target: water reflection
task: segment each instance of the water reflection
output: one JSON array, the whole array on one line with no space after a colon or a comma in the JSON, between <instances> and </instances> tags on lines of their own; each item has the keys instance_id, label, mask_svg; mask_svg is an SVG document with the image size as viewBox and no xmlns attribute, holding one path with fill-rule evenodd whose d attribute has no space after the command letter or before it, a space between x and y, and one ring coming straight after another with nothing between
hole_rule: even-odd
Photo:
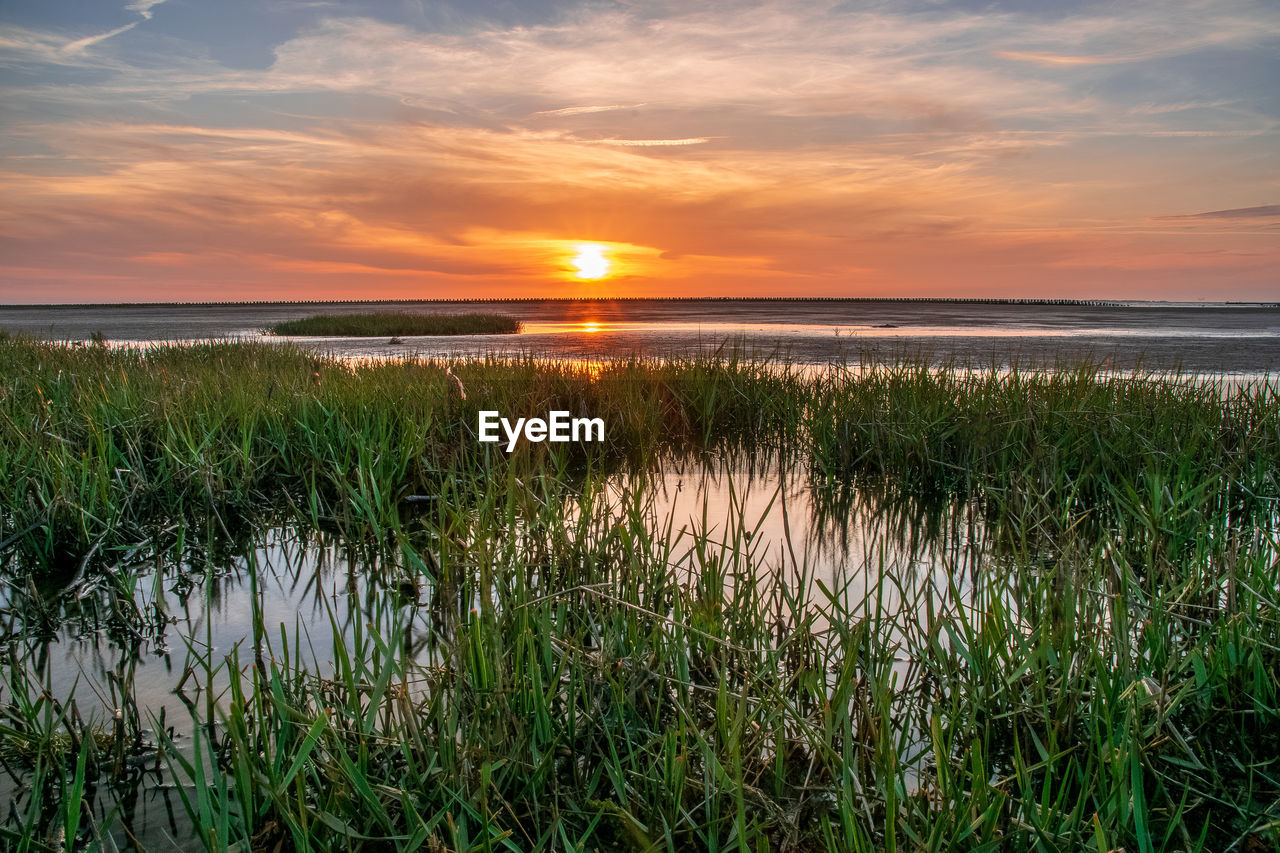
<instances>
[{"instance_id":1,"label":"water reflection","mask_svg":"<svg viewBox=\"0 0 1280 853\"><path fill-rule=\"evenodd\" d=\"M323 651L356 619L378 621L379 627L435 629L422 605L439 598L441 578L430 576L439 559L429 526L413 550L425 556L424 573L407 570L403 553L368 546L350 547L334 535L287 527L274 527L233 540L221 535L166 548L159 543L127 553L103 570L58 586L21 574L10 578L0 599L7 648L22 648L26 659L56 674L51 687L60 695L75 682L97 684L126 657L140 668L135 680L139 695L163 696L181 674L187 641L221 654L251 638L255 620L311 636L307 666L325 666ZM711 561L737 567L758 578L806 579L851 594L858 582L886 572L904 580L929 569L954 577L970 576L982 557L985 541L979 516L968 504L927 504L873 489L841 491L839 498L814 490L801 466L770 456L704 457L669 460L648 471L614 473L597 483L589 508L596 529L640 518L653 541L660 543L673 572L688 573ZM565 526L571 538L584 510L582 491L563 489ZM530 562L542 530L518 525L508 532Z\"/></svg>"},{"instance_id":2,"label":"water reflection","mask_svg":"<svg viewBox=\"0 0 1280 853\"><path fill-rule=\"evenodd\" d=\"M489 609L549 599L565 602L566 636L581 636L585 648L603 641L588 601L619 595L654 563L665 566L670 582L706 596L700 612L676 614L661 587L635 597L655 620L689 627L768 623L778 638L810 637L790 646L796 667L829 679L841 663L827 657L862 622L889 626L877 648L921 647L918 639L986 593L1016 611L1009 588L983 592L983 568L992 555L984 520L970 503L923 502L874 486L831 492L815 488L804 466L783 454L672 458L645 470L498 484L466 506L427 501L416 528L399 541L355 544L331 534L286 526L170 527L154 541L106 559L105 568L41 585L11 566L0 604L8 665L0 686L10 723L23 725L21 707L38 697L102 734L118 758L107 783L85 798L104 823L123 815L111 832L121 848L194 845L172 782L156 757L156 729L169 730L179 746L190 745L192 710L225 705L232 672L276 663L320 680L331 678L349 650L367 648L361 637L376 636L418 681L446 668L458 627ZM20 815L34 797L54 795L31 785L31 766L19 756L10 762L1 794ZM904 654L887 662L902 689L927 690L917 661ZM898 737L909 751L919 751L924 722L905 714Z\"/></svg>"}]
</instances>

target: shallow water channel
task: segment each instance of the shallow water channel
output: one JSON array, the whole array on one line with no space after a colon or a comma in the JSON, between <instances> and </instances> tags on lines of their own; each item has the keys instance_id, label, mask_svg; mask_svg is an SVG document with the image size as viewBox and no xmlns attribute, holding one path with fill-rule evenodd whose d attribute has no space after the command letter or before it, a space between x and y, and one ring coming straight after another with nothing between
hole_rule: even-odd
<instances>
[{"instance_id":1,"label":"shallow water channel","mask_svg":"<svg viewBox=\"0 0 1280 853\"><path fill-rule=\"evenodd\" d=\"M361 632L395 639L397 653L413 671L438 669L451 620L486 602L460 599L458 589L404 566L400 557L365 546L348 548L337 536L277 525L207 543L170 526L160 552L145 546L109 557L106 570L85 572L59 583L33 579L9 567L0 600L5 666L0 699L9 709L4 725L18 726L19 708L45 697L44 718L60 709L110 738L132 720L148 736L121 748L122 761L87 796L108 849L197 849L178 784L155 750L158 730L189 751L193 710L224 702L229 668L247 669L263 658L282 660L323 680ZM759 586L761 606L782 609L785 595L813 613L812 631L824 631L835 600L841 613L872 607L909 630L920 629L921 601L929 599L938 613L965 604L982 562L991 557L978 512L962 502L931 511L869 491L826 495L809 483L803 465L739 457L669 460L644 473L612 473L598 482L588 507L573 485L558 490L564 505L554 514L579 536L595 536L612 525L641 523L650 540L646 552L666 562L673 577L693 579L710 571L728 588L744 582ZM22 754L21 739L7 736L0 790L12 826L30 804L30 760ZM904 684L910 679L910 660L897 663ZM433 550L427 524L423 553ZM544 595L559 594L548 577ZM523 536L519 521L506 534ZM606 596L607 589L576 590Z\"/></svg>"}]
</instances>

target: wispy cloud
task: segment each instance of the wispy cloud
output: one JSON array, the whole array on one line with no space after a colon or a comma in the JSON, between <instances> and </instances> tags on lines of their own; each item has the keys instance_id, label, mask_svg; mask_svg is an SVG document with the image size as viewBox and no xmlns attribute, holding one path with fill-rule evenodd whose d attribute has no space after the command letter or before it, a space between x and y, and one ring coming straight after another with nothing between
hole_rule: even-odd
<instances>
[{"instance_id":1,"label":"wispy cloud","mask_svg":"<svg viewBox=\"0 0 1280 853\"><path fill-rule=\"evenodd\" d=\"M704 144L712 140L707 137L689 137L691 138L667 139L622 139L612 138L588 140L583 140L593 144L600 144L627 147L677 147Z\"/></svg>"},{"instance_id":2,"label":"wispy cloud","mask_svg":"<svg viewBox=\"0 0 1280 853\"><path fill-rule=\"evenodd\" d=\"M1191 214L1159 216L1154 218L1160 220L1218 219L1241 219L1280 218L1280 205L1262 205L1252 207L1217 210Z\"/></svg>"},{"instance_id":3,"label":"wispy cloud","mask_svg":"<svg viewBox=\"0 0 1280 853\"><path fill-rule=\"evenodd\" d=\"M76 40L66 43L61 49L64 53L73 54L79 53L92 46L115 36L134 29L140 23L135 21L105 32Z\"/></svg>"},{"instance_id":4,"label":"wispy cloud","mask_svg":"<svg viewBox=\"0 0 1280 853\"><path fill-rule=\"evenodd\" d=\"M1138 115L1161 115L1191 110L1207 110L1233 106L1240 103L1238 99L1217 99L1219 100L1191 101L1164 103L1147 103L1135 105L1129 108L1129 112Z\"/></svg>"},{"instance_id":5,"label":"wispy cloud","mask_svg":"<svg viewBox=\"0 0 1280 853\"><path fill-rule=\"evenodd\" d=\"M134 21L106 32L75 40L67 43L61 49L64 53L73 54L79 53L90 47L113 37L129 31L137 27L140 21ZM145 20L150 20L154 14L152 9L166 0L136 0L123 8L128 11L136 12Z\"/></svg>"},{"instance_id":6,"label":"wispy cloud","mask_svg":"<svg viewBox=\"0 0 1280 853\"><path fill-rule=\"evenodd\" d=\"M1151 54L1142 54L1110 56L1098 55L1073 55L1031 51L1001 50L996 52L996 56L1002 59L1033 63L1039 65L1053 67L1072 67L1104 65L1137 61Z\"/></svg>"},{"instance_id":7,"label":"wispy cloud","mask_svg":"<svg viewBox=\"0 0 1280 853\"><path fill-rule=\"evenodd\" d=\"M610 105L578 106L536 111L532 115L539 116L546 116L565 117L623 110L637 109L646 105L641 103L630 105Z\"/></svg>"},{"instance_id":8,"label":"wispy cloud","mask_svg":"<svg viewBox=\"0 0 1280 853\"><path fill-rule=\"evenodd\" d=\"M165 2L165 0L133 0L135 1L125 6L125 10L138 12L143 18L148 20L153 17L152 9L157 6Z\"/></svg>"},{"instance_id":9,"label":"wispy cloud","mask_svg":"<svg viewBox=\"0 0 1280 853\"><path fill-rule=\"evenodd\" d=\"M1200 0L1171 3L1148 0L1115 7L1112 12L1099 14L1077 14L1007 31L1001 40L1007 46L994 51L999 58L1054 68L1080 68L1139 62L1182 55L1210 48L1224 48L1259 45L1280 35L1280 16L1274 6L1255 0Z\"/></svg>"}]
</instances>

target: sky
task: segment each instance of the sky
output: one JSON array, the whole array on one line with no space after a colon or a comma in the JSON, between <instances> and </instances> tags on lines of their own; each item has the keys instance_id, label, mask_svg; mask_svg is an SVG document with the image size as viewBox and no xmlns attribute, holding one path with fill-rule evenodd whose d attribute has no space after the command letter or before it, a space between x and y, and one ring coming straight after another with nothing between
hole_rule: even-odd
<instances>
[{"instance_id":1,"label":"sky","mask_svg":"<svg viewBox=\"0 0 1280 853\"><path fill-rule=\"evenodd\" d=\"M0 303L637 296L860 296L1280 301L1280 5L1272 0L1077 2L1070 0L910 0L868 3L513 0L353 0L4 0L0 13Z\"/></svg>"}]
</instances>

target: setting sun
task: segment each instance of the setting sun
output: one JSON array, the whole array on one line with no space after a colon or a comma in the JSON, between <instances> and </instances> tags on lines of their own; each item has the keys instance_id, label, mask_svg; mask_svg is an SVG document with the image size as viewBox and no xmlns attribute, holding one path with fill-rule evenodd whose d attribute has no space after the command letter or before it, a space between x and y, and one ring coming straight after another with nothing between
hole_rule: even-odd
<instances>
[{"instance_id":1,"label":"setting sun","mask_svg":"<svg viewBox=\"0 0 1280 853\"><path fill-rule=\"evenodd\" d=\"M604 278L609 272L612 263L605 257L603 246L591 244L583 244L578 247L578 254L570 261L576 269L578 278L587 280Z\"/></svg>"}]
</instances>

